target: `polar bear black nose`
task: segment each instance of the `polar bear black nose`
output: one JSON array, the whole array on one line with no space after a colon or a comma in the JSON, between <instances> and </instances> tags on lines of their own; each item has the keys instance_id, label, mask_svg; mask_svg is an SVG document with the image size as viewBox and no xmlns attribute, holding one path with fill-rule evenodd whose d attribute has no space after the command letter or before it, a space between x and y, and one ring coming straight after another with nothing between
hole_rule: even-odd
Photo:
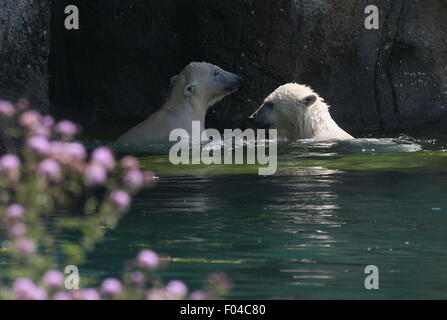
<instances>
[{"instance_id":1,"label":"polar bear black nose","mask_svg":"<svg viewBox=\"0 0 447 320\"><path fill-rule=\"evenodd\" d=\"M236 78L234 82L235 84L238 88L242 85L243 81L243 78L237 75L236 74Z\"/></svg>"},{"instance_id":2,"label":"polar bear black nose","mask_svg":"<svg viewBox=\"0 0 447 320\"><path fill-rule=\"evenodd\" d=\"M233 77L227 81L226 88L224 88L228 91L233 91L239 89L243 81L242 77L233 74Z\"/></svg>"}]
</instances>

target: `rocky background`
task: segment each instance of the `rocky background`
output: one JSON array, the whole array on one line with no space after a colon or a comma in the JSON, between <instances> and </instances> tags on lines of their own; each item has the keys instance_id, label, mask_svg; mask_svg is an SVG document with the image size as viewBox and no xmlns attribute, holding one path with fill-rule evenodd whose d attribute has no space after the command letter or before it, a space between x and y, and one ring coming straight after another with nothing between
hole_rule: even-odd
<instances>
[{"instance_id":1,"label":"rocky background","mask_svg":"<svg viewBox=\"0 0 447 320\"><path fill-rule=\"evenodd\" d=\"M48 60L50 49L50 16L51 4L47 1L25 0L0 0L0 98L14 100L25 96L32 101L33 105L45 109L49 107L49 98L48 81L49 77L48 66Z\"/></svg>"},{"instance_id":2,"label":"rocky background","mask_svg":"<svg viewBox=\"0 0 447 320\"><path fill-rule=\"evenodd\" d=\"M44 111L49 109L49 81L48 60L50 48L50 19L51 3L47 1L25 0L0 0L0 98L14 101L21 97L27 97L37 109ZM13 148L13 143L4 138L3 132L7 124L0 122L0 151L6 147Z\"/></svg>"},{"instance_id":3,"label":"rocky background","mask_svg":"<svg viewBox=\"0 0 447 320\"><path fill-rule=\"evenodd\" d=\"M349 130L378 130L408 127L418 124L447 118L447 0L439 0L163 0L80 0L34 1L0 0L0 95L10 97L25 95L43 107L51 105L51 112L61 117L69 117L82 122L85 128L120 127L124 130L142 120L161 106L165 98L170 78L191 61L208 61L240 75L245 79L244 87L236 94L227 98L212 109L207 118L207 126L221 128L245 127L248 116L274 88L284 83L294 81L311 85L332 107L331 112L340 125ZM64 28L64 7L69 4L78 5L81 13L81 30L69 31ZM371 3L380 8L380 30L366 30L364 9ZM52 9L51 20L51 52L48 60L48 26L50 5Z\"/></svg>"}]
</instances>

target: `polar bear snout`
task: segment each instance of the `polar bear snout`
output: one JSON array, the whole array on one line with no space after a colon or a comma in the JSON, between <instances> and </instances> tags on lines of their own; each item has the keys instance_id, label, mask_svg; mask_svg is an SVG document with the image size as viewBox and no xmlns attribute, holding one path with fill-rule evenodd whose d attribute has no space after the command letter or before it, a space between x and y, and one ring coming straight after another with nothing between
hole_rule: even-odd
<instances>
[{"instance_id":1,"label":"polar bear snout","mask_svg":"<svg viewBox=\"0 0 447 320\"><path fill-rule=\"evenodd\" d=\"M224 75L225 91L232 92L237 91L241 86L243 82L243 78L235 74L228 72L227 71L225 77Z\"/></svg>"},{"instance_id":2,"label":"polar bear snout","mask_svg":"<svg viewBox=\"0 0 447 320\"><path fill-rule=\"evenodd\" d=\"M249 118L249 124L254 127L256 128L263 129L268 129L271 127L272 123L267 113L269 112L266 107L263 104L259 109L254 112Z\"/></svg>"}]
</instances>

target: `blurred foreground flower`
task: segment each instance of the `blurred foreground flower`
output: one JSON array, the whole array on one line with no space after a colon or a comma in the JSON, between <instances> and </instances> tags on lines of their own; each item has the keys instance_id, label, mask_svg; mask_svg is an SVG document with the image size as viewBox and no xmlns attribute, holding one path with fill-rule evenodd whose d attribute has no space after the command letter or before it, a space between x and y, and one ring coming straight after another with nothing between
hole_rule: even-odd
<instances>
[{"instance_id":1,"label":"blurred foreground flower","mask_svg":"<svg viewBox=\"0 0 447 320\"><path fill-rule=\"evenodd\" d=\"M22 98L15 106L9 102L0 100L0 118L6 119L15 137L23 142L22 150L17 154L0 155L0 226L9 238L5 243L9 261L10 269L0 288L0 298L24 300L47 300L152 299L216 299L227 293L230 283L221 273L210 276L207 287L188 296L189 289L184 282L177 280L169 281L165 287L161 280L154 272L165 264L162 257L151 250L142 250L125 271L123 279L106 278L98 288L86 288L69 291L64 288L66 275L53 266L79 265L83 263L88 253L103 237L107 229L115 227L130 206L132 197L144 187L152 186L156 178L152 171L140 171L138 158L127 156L118 161L110 148L100 147L92 151L90 156L82 144L73 140L80 131L79 126L67 120L57 122L50 116L29 109L29 103ZM53 235L66 233L73 235L62 241L56 241Z\"/></svg>"},{"instance_id":2,"label":"blurred foreground flower","mask_svg":"<svg viewBox=\"0 0 447 320\"><path fill-rule=\"evenodd\" d=\"M15 155L11 154L3 155L0 159L0 170L7 173L10 172L19 170L19 169L21 165L20 159Z\"/></svg>"},{"instance_id":3,"label":"blurred foreground flower","mask_svg":"<svg viewBox=\"0 0 447 320\"><path fill-rule=\"evenodd\" d=\"M2 116L6 118L12 117L13 116L15 112L15 108L14 107L10 102L6 101L0 100L0 116Z\"/></svg>"},{"instance_id":4,"label":"blurred foreground flower","mask_svg":"<svg viewBox=\"0 0 447 320\"><path fill-rule=\"evenodd\" d=\"M150 250L144 250L139 253L137 260L138 264L141 268L148 269L155 269L159 267L160 261L160 259L156 253Z\"/></svg>"},{"instance_id":5,"label":"blurred foreground flower","mask_svg":"<svg viewBox=\"0 0 447 320\"><path fill-rule=\"evenodd\" d=\"M43 278L43 281L45 285L52 289L60 289L62 288L64 283L65 277L63 273L57 270L51 270L47 272L46 272Z\"/></svg>"}]
</instances>

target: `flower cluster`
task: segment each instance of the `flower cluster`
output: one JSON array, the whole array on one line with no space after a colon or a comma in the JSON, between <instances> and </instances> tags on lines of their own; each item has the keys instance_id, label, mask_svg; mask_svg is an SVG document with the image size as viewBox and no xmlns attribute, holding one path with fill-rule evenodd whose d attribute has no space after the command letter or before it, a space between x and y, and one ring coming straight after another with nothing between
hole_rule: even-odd
<instances>
[{"instance_id":1,"label":"flower cluster","mask_svg":"<svg viewBox=\"0 0 447 320\"><path fill-rule=\"evenodd\" d=\"M126 299L165 300L180 300L184 299L197 300L215 299L220 297L228 291L230 284L227 278L223 274L219 273L212 274L208 279L208 286L203 290L198 290L190 292L187 286L184 282L177 280L173 280L164 285L162 285L159 279L152 273L163 265L162 259L154 252L150 250L143 250L139 254L136 260L132 262L134 269L130 272L126 273L123 280L115 278L108 278L102 281L99 288L87 288L68 291L64 289L65 277L63 273L57 270L52 270L48 271L42 276L40 280L36 281L28 277L21 277L14 280L10 294L12 299L19 300L101 300ZM146 289L149 285L150 289Z\"/></svg>"},{"instance_id":2,"label":"flower cluster","mask_svg":"<svg viewBox=\"0 0 447 320\"><path fill-rule=\"evenodd\" d=\"M15 256L21 259L20 264L40 264L35 256L29 259L39 248L43 250L55 250L54 243L45 230L48 226L39 217L44 214L57 212L61 209L71 209L76 208L80 199L86 199L83 211L84 215L61 219L51 228L62 229L94 230L83 234L80 240L81 246L71 245L66 253L71 258L70 262L77 262L75 257L82 257L87 249L91 248L103 235L102 226L113 227L130 205L131 197L143 187L150 185L154 180L154 173L140 171L138 159L128 156L117 162L111 149L102 146L89 153L83 145L73 140L80 131L80 127L67 120L57 122L50 116L45 116L36 111L27 109L28 104L23 101L16 106L8 102L0 101L0 115L9 120L10 128L22 142L23 146L19 154L6 154L0 157L0 218L10 237Z\"/></svg>"},{"instance_id":3,"label":"flower cluster","mask_svg":"<svg viewBox=\"0 0 447 320\"><path fill-rule=\"evenodd\" d=\"M17 153L10 153L0 156L0 225L8 238L3 251L7 252L11 267L9 276L4 282L9 285L0 288L0 297L8 299L41 300L150 299L203 299L220 297L229 289L229 283L224 276L210 276L207 288L191 293L183 282L175 280L163 285L161 280L154 274L156 270L166 264L166 260L150 250L143 250L129 266L122 279L108 278L101 283L100 288L91 288L68 291L64 289L65 274L54 269L55 265L82 264L88 252L103 238L106 229L115 226L131 204L131 198L142 188L152 185L156 179L152 171L141 171L138 159L129 155L118 160L111 149L104 147L88 150L74 138L82 131L79 126L67 120L57 122L53 117L30 110L27 100L21 100L16 104L0 100L0 119L7 119L8 127L5 131L21 142L21 150ZM66 232L79 235L63 241L54 239L53 235ZM61 264L60 252L64 258Z\"/></svg>"}]
</instances>

